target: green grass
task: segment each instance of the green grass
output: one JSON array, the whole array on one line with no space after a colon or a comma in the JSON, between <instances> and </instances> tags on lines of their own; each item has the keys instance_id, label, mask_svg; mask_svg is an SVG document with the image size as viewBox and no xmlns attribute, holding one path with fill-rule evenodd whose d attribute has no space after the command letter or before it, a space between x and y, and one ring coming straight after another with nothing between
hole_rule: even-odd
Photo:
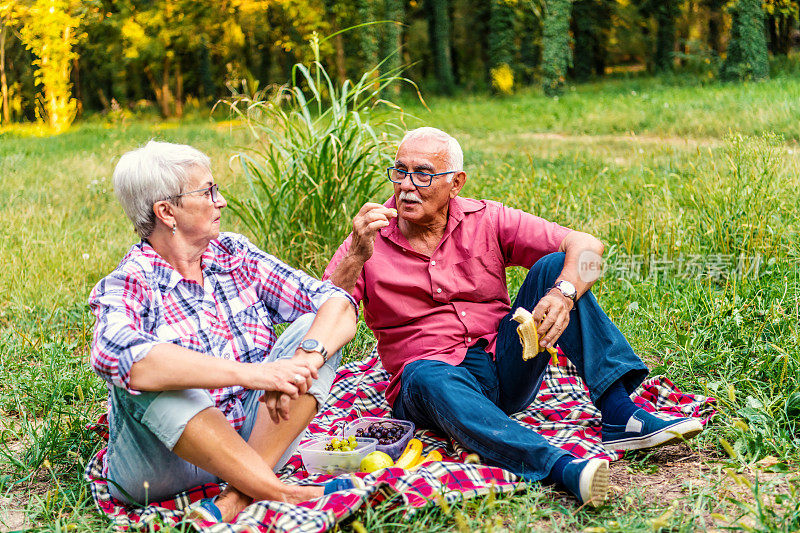
<instances>
[{"instance_id":1,"label":"green grass","mask_svg":"<svg viewBox=\"0 0 800 533\"><path fill-rule=\"evenodd\" d=\"M800 464L800 419L787 400L800 389L798 227L800 79L786 77L749 85L688 84L682 79L615 80L580 86L556 101L530 91L500 100L476 96L429 100L430 113L416 103L406 103L408 125L427 123L451 130L463 143L468 176L466 196L492 198L604 239L611 268L594 290L605 309L656 373L665 373L681 388L718 397L720 414L715 424L692 444L705 481L687 474L678 496L654 500L640 482L631 484L599 511L580 510L563 495L536 487L512 497L468 501L452 509L429 508L408 520L387 505L357 513L356 518L370 530L497 530L496 515L506 529L651 531L662 526L685 532L740 523L760 531L787 531L797 526L800 504L797 480L788 475ZM92 285L112 269L136 238L108 184L118 155L153 138L193 144L211 156L216 177L226 189L243 195L245 180L227 162L249 138L238 126L197 118L180 124L141 120L111 124L98 117L58 137L37 137L29 127L0 131L0 196L4 220L0 235L0 508L21 508L29 528L92 531L110 527L94 510L80 475L84 464L102 443L84 428L104 410L105 386L87 367L92 322L85 303ZM760 275L687 277L671 267L662 272L648 266L694 258L705 262L742 254L763 259ZM671 466L656 457L631 455L615 471L631 471L646 481ZM629 279L619 270L624 258L641 255L643 276ZM370 345L371 333L362 325L348 357L357 357ZM523 273L516 269L508 277L512 292L520 284ZM229 214L225 229L248 232Z\"/></svg>"}]
</instances>

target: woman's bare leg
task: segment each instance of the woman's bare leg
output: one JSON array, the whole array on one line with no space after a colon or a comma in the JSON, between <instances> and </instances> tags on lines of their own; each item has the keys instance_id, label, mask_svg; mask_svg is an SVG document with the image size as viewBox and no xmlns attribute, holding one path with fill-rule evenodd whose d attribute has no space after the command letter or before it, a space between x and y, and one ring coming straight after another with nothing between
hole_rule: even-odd
<instances>
[{"instance_id":1,"label":"woman's bare leg","mask_svg":"<svg viewBox=\"0 0 800 533\"><path fill-rule=\"evenodd\" d=\"M235 431L222 413L217 408L206 408L189 421L173 450L179 457L223 479L239 493L238 497L226 503L224 497L220 502L224 520L230 520L253 499L282 501L297 503L322 496L322 487L315 487L286 485L279 480L272 470L274 464L286 448L307 425L311 418L301 415L310 411L316 412L316 400L306 394L293 402L290 419L270 429L263 427L265 420L272 424L262 406L259 410L259 415L250 438L262 448L271 448L263 455L247 442ZM241 506L242 495L250 498ZM274 453L278 454L271 463L267 461ZM293 429L303 423L298 431ZM302 399L307 396L311 402Z\"/></svg>"},{"instance_id":2,"label":"woman's bare leg","mask_svg":"<svg viewBox=\"0 0 800 533\"><path fill-rule=\"evenodd\" d=\"M306 393L290 403L290 416L288 421L281 420L278 424L274 423L269 416L264 405L260 404L256 421L247 442L264 460L273 470L282 455L295 439L308 425L317 413L317 400L312 396ZM216 502L222 513L224 520L228 515L231 519L253 502L253 498L229 484L227 489L219 496ZM322 496L322 488L315 488L318 493L315 497Z\"/></svg>"}]
</instances>

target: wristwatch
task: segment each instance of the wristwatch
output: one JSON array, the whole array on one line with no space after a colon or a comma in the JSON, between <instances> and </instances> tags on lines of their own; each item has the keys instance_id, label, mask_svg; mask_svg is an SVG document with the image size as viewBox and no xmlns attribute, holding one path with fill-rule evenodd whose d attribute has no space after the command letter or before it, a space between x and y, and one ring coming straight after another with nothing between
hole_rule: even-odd
<instances>
[{"instance_id":1,"label":"wristwatch","mask_svg":"<svg viewBox=\"0 0 800 533\"><path fill-rule=\"evenodd\" d=\"M566 280L560 280L554 284L553 288L557 289L567 298L575 302L577 298L577 291L574 285L570 282Z\"/></svg>"},{"instance_id":2,"label":"wristwatch","mask_svg":"<svg viewBox=\"0 0 800 533\"><path fill-rule=\"evenodd\" d=\"M312 353L313 352L317 352L321 354L323 358L323 363L327 362L328 357L328 353L322 343L314 339L306 339L300 343L299 348L306 352Z\"/></svg>"}]
</instances>

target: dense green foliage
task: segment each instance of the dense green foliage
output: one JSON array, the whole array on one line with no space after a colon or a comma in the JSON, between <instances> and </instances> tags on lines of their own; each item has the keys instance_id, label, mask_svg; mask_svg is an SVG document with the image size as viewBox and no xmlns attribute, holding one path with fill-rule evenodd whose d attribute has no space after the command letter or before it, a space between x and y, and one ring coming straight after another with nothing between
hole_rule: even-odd
<instances>
[{"instance_id":1,"label":"dense green foliage","mask_svg":"<svg viewBox=\"0 0 800 533\"><path fill-rule=\"evenodd\" d=\"M727 80L763 79L769 75L767 48L763 20L764 16L760 0L738 0L731 9L733 16L731 36L727 51L727 55L720 71L720 78Z\"/></svg>"},{"instance_id":2,"label":"dense green foliage","mask_svg":"<svg viewBox=\"0 0 800 533\"><path fill-rule=\"evenodd\" d=\"M572 62L572 53L570 45L569 24L572 6L571 0L547 0L546 5L546 13L543 28L542 77L542 84L545 94L551 96L560 94L563 90L567 75L567 71Z\"/></svg>"},{"instance_id":3,"label":"dense green foliage","mask_svg":"<svg viewBox=\"0 0 800 533\"><path fill-rule=\"evenodd\" d=\"M726 0L576 0L567 22L574 39L570 46L575 66L553 70L552 56L543 57L545 41L552 35L556 42L547 44L549 51L564 49L563 30L544 36L545 0L223 0L219 2L184 0L0 0L0 121L4 124L43 120L56 132L73 118L99 111L127 117L151 110L166 118L206 109L232 91L285 82L294 63L311 59L306 47L314 32L321 36L337 34L322 44L321 61L340 83L385 60L380 70L392 72L405 65L406 75L429 93L494 89L502 93L556 81L583 80L621 70L669 71L677 67L707 82L714 76L734 31ZM790 56L796 43L800 0L768 0L747 4L765 16L768 51L775 56ZM749 60L736 59L753 46L731 43L733 59L724 73L728 78L747 79L761 75L742 74ZM399 87L393 87L391 97L398 97Z\"/></svg>"}]
</instances>

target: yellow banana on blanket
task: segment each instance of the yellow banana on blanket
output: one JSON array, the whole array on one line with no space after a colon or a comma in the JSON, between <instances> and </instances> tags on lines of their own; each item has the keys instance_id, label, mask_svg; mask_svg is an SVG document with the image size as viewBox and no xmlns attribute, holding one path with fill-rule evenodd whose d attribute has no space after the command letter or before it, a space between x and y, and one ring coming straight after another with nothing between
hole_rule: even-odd
<instances>
[{"instance_id":1,"label":"yellow banana on blanket","mask_svg":"<svg viewBox=\"0 0 800 533\"><path fill-rule=\"evenodd\" d=\"M442 461L443 457L440 452L435 450L430 452L427 456L421 457L417 463L407 469L412 471L417 469L430 463L435 462Z\"/></svg>"},{"instance_id":2,"label":"yellow banana on blanket","mask_svg":"<svg viewBox=\"0 0 800 533\"><path fill-rule=\"evenodd\" d=\"M529 360L546 349L539 346L539 339L537 329L537 325L531 313L522 307L518 307L512 316L512 319L520 323L517 330L522 346L523 352L522 354L523 360ZM546 350L551 354L553 365L558 365L556 348L547 348Z\"/></svg>"},{"instance_id":3,"label":"yellow banana on blanket","mask_svg":"<svg viewBox=\"0 0 800 533\"><path fill-rule=\"evenodd\" d=\"M405 449L394 465L396 467L407 469L420 460L423 444L418 439L412 438L408 443Z\"/></svg>"}]
</instances>

